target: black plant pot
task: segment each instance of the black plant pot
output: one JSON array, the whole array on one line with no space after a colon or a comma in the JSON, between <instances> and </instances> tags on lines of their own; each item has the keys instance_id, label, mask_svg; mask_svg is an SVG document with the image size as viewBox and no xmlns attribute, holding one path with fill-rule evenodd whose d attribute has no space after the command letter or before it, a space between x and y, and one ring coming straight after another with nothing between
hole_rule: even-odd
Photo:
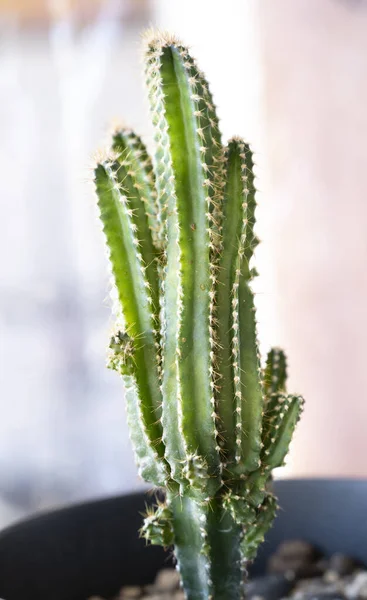
<instances>
[{"instance_id":1,"label":"black plant pot","mask_svg":"<svg viewBox=\"0 0 367 600\"><path fill-rule=\"evenodd\" d=\"M0 597L6 600L86 600L90 595L99 594L105 597L111 596L123 585L145 584L151 582L159 569L172 563L169 555L159 548L146 546L137 533L142 521L141 514L152 500L149 495L133 494L84 504L38 516L7 528L0 533ZM367 563L367 481L353 480L285 480L274 483L281 509L275 523L260 551L252 570L253 575L261 573L268 557L282 540L300 538L311 542L317 546L327 555L337 551L343 552Z\"/></svg>"}]
</instances>

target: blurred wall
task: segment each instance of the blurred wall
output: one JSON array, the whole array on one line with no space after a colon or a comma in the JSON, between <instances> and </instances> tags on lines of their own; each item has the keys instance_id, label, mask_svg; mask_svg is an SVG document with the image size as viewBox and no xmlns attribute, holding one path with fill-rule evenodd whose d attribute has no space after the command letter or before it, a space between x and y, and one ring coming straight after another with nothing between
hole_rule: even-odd
<instances>
[{"instance_id":1,"label":"blurred wall","mask_svg":"<svg viewBox=\"0 0 367 600\"><path fill-rule=\"evenodd\" d=\"M159 27L173 32L189 46L207 76L217 104L223 135L225 139L236 134L246 135L248 139L256 138L258 131L258 106L261 72L259 68L259 61L256 19L257 9L256 0L226 0L226 2L209 0L190 0L174 2L167 0L152 0L155 24Z\"/></svg>"},{"instance_id":2,"label":"blurred wall","mask_svg":"<svg viewBox=\"0 0 367 600\"><path fill-rule=\"evenodd\" d=\"M367 154L367 3L349 0L261 0L259 7L260 36L264 77L264 123L262 145L265 160L264 201L268 211L268 240L273 250L272 265L275 274L272 301L276 302L277 322L277 338L289 353L291 387L306 395L306 409L288 461L290 473L298 475L332 475L367 476L367 404L366 400L367 378L366 360L367 318L367 207L366 184Z\"/></svg>"},{"instance_id":3,"label":"blurred wall","mask_svg":"<svg viewBox=\"0 0 367 600\"><path fill-rule=\"evenodd\" d=\"M0 179L1 210L0 233L0 526L19 514L82 499L142 487L134 463L126 425L122 386L119 377L105 368L105 351L111 325L108 272L103 240L97 217L92 180L93 155L107 138L107 131L114 118L121 115L142 133L147 131L140 59L140 31L148 25L149 13L131 16L128 2L106 2L92 21L86 27L75 12L49 12L49 27L28 27L8 11L0 13L0 125L1 129L0 154L3 175Z\"/></svg>"},{"instance_id":4,"label":"blurred wall","mask_svg":"<svg viewBox=\"0 0 367 600\"><path fill-rule=\"evenodd\" d=\"M109 2L105 0L1 0L0 5L1 14L15 17L19 23L29 26L38 26L43 27L51 22L56 12L59 17L69 16L71 12L77 12L80 20L86 22L97 16L101 8ZM115 0L114 4L124 8L125 14L134 15L143 14L147 7L150 0Z\"/></svg>"}]
</instances>

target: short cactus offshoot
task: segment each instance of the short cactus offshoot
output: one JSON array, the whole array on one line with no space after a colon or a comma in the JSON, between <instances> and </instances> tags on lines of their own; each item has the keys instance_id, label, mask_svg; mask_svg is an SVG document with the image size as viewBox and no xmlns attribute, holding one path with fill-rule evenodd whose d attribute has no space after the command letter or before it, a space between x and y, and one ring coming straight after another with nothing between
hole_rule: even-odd
<instances>
[{"instance_id":1,"label":"short cactus offshoot","mask_svg":"<svg viewBox=\"0 0 367 600\"><path fill-rule=\"evenodd\" d=\"M166 490L164 503L148 514L141 532L152 543L173 547L188 600L235 600L244 597L243 582L247 562L252 559L278 508L269 487L272 469L282 465L303 404L301 397L287 394L285 356L278 348L270 351L264 370L261 366L256 333L255 309L251 281L255 273L249 265L258 241L254 233L256 203L251 149L243 140L234 137L225 148L222 144L215 108L207 82L186 48L171 36L157 34L147 41L146 75L155 134L154 167L140 138L124 128L114 134L111 154L96 166L95 174L98 202L120 307L116 332L111 339L109 365L124 377L128 420L140 475L149 482Z\"/></svg>"}]
</instances>

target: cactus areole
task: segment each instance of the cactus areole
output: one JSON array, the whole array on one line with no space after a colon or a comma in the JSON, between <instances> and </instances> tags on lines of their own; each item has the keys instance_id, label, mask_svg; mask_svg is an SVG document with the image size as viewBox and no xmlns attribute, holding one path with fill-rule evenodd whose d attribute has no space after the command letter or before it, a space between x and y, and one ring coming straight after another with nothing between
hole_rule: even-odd
<instances>
[{"instance_id":1,"label":"cactus areole","mask_svg":"<svg viewBox=\"0 0 367 600\"><path fill-rule=\"evenodd\" d=\"M117 304L116 329L109 346L109 366L119 372L124 381L128 422L139 472L146 481L165 490L165 502L146 516L141 532L151 543L173 548L188 600L235 600L243 598L246 567L275 517L277 502L270 489L271 470L282 465L304 402L299 396L287 394L285 355L278 349L271 350L262 368L257 341L254 296L250 283L256 272L249 266L258 241L254 232L256 204L252 154L249 145L236 136L223 146L212 96L205 78L185 46L168 34L152 34L147 41L145 59L147 84L155 135L155 153L152 161L141 139L129 129L115 131L111 151L94 169L100 215L107 243Z\"/></svg>"}]
</instances>

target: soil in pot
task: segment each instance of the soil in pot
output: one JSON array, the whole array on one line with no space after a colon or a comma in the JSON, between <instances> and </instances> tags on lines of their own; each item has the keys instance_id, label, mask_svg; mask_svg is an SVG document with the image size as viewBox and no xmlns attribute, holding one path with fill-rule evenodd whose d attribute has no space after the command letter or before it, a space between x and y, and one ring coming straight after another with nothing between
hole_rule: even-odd
<instances>
[{"instance_id":1,"label":"soil in pot","mask_svg":"<svg viewBox=\"0 0 367 600\"><path fill-rule=\"evenodd\" d=\"M246 597L251 600L278 600L289 597L295 600L367 600L367 567L346 554L334 554L329 558L325 558L313 545L301 540L293 540L282 543L268 561L266 574L252 579L246 585ZM184 595L180 587L179 573L171 569L166 569L159 572L154 583L145 587L134 586L124 587L116 597L108 600L184 600ZM97 596L93 596L87 600L105 600Z\"/></svg>"}]
</instances>

